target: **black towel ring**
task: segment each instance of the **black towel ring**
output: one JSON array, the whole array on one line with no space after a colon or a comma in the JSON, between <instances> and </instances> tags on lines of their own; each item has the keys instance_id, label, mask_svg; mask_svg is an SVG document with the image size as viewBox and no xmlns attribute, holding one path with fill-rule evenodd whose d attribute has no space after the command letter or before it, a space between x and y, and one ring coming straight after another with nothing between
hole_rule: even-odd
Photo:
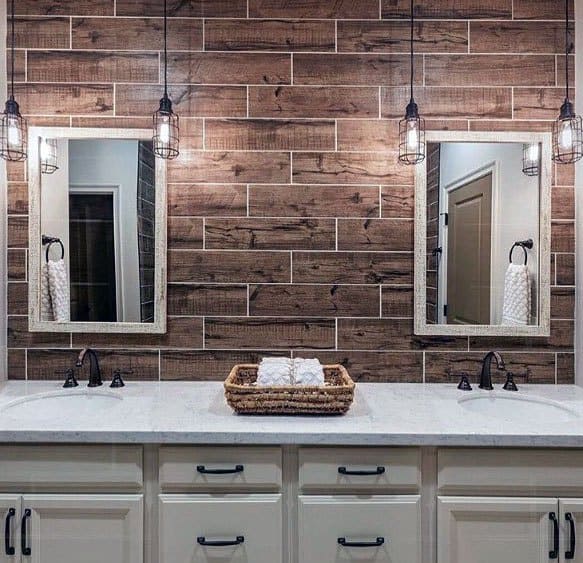
<instances>
[{"instance_id":1,"label":"black towel ring","mask_svg":"<svg viewBox=\"0 0 583 563\"><path fill-rule=\"evenodd\" d=\"M533 239L528 239L521 241L516 241L512 246L509 255L509 262L512 263L512 255L515 248L518 247L522 248L524 255L524 265L527 265L528 257L527 249L532 249L534 245Z\"/></svg>"},{"instance_id":2,"label":"black towel ring","mask_svg":"<svg viewBox=\"0 0 583 563\"><path fill-rule=\"evenodd\" d=\"M59 238L55 237L50 237L42 234L42 245L47 246L45 255L47 264L49 261L49 254L52 244L58 243L61 248L61 259L64 259L65 255L65 251L64 246L62 242Z\"/></svg>"}]
</instances>

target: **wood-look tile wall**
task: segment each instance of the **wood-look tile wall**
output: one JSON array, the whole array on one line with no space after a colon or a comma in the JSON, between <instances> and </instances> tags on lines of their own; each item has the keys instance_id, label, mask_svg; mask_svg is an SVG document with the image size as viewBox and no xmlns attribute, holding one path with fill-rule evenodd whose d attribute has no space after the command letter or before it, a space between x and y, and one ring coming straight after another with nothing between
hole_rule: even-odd
<instances>
[{"instance_id":1,"label":"wood-look tile wall","mask_svg":"<svg viewBox=\"0 0 583 563\"><path fill-rule=\"evenodd\" d=\"M169 331L163 336L68 334L31 334L27 332L27 199L24 166L9 166L8 253L9 282L8 331L10 378L55 378L54 371L70 366L77 350L86 344L100 349L105 369L133 366L135 379L223 379L233 363L255 361L262 353L317 356L324 362L343 362L358 381L449 381L460 368L474 373L485 350L502 349L510 369L537 382L573 382L574 252L574 179L571 167L556 168L552 201L552 334L550 338L431 338L412 335L413 171L396 162L397 124L408 99L408 0L169 0L170 91L182 121L182 155L169 169ZM419 105L431 129L494 130L548 130L563 98L563 5L561 0L417 0L415 80ZM148 126L160 96L161 0L18 0L17 9L16 95L31 124L82 126Z\"/></svg>"}]
</instances>

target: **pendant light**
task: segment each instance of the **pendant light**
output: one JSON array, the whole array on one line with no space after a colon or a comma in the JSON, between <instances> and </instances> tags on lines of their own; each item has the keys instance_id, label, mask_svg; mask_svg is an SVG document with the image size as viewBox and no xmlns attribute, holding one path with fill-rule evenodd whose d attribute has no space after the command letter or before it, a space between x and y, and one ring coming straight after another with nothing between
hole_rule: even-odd
<instances>
[{"instance_id":1,"label":"pendant light","mask_svg":"<svg viewBox=\"0 0 583 563\"><path fill-rule=\"evenodd\" d=\"M158 157L169 160L174 159L179 156L179 119L172 109L172 102L168 96L167 83L167 0L164 0L164 93L161 99L159 108L153 115L153 148L154 152Z\"/></svg>"},{"instance_id":2,"label":"pendant light","mask_svg":"<svg viewBox=\"0 0 583 563\"><path fill-rule=\"evenodd\" d=\"M523 144L523 159L522 172L528 176L538 176L540 168L540 148L539 143Z\"/></svg>"},{"instance_id":3,"label":"pendant light","mask_svg":"<svg viewBox=\"0 0 583 563\"><path fill-rule=\"evenodd\" d=\"M565 0L565 86L566 92L564 102L560 109L560 114L553 125L553 160L560 164L570 164L576 162L582 158L583 154L583 135L582 118L575 113L574 105L569 98L569 54L572 49L569 34L569 0Z\"/></svg>"},{"instance_id":4,"label":"pendant light","mask_svg":"<svg viewBox=\"0 0 583 563\"><path fill-rule=\"evenodd\" d=\"M0 157L8 161L24 161L27 157L27 127L26 120L21 116L18 103L14 100L14 67L15 55L14 50L15 42L14 19L14 0L11 0L11 71L10 94L9 98L6 102L5 107L0 124Z\"/></svg>"},{"instance_id":5,"label":"pendant light","mask_svg":"<svg viewBox=\"0 0 583 563\"><path fill-rule=\"evenodd\" d=\"M41 172L45 174L51 174L58 170L57 157L57 146L56 139L47 139L45 138L41 140L40 147L40 154Z\"/></svg>"},{"instance_id":6,"label":"pendant light","mask_svg":"<svg viewBox=\"0 0 583 563\"><path fill-rule=\"evenodd\" d=\"M422 162L425 158L425 126L424 119L420 117L417 104L415 102L413 94L414 68L414 1L411 0L410 9L410 100L406 108L405 117L399 122L399 161L405 164L414 165Z\"/></svg>"}]
</instances>

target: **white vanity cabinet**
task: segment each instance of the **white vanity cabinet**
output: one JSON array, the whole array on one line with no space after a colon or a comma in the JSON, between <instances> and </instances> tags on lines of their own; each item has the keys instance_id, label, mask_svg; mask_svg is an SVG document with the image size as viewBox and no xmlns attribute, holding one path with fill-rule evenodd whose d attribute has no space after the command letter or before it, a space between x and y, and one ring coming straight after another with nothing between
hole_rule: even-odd
<instances>
[{"instance_id":1,"label":"white vanity cabinet","mask_svg":"<svg viewBox=\"0 0 583 563\"><path fill-rule=\"evenodd\" d=\"M18 528L20 520L20 512L21 498L17 495L6 495L0 494L0 516L2 524L2 544L0 552L0 563L12 563L20 560L16 545Z\"/></svg>"}]
</instances>

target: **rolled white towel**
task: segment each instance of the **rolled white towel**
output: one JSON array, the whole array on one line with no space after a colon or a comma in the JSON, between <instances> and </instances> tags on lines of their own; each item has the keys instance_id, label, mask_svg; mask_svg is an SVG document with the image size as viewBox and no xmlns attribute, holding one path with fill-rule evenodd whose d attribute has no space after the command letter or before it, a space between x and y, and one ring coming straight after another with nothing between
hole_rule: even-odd
<instances>
[{"instance_id":1,"label":"rolled white towel","mask_svg":"<svg viewBox=\"0 0 583 563\"><path fill-rule=\"evenodd\" d=\"M48 269L48 282L54 318L56 322L66 322L70 321L70 298L69 285L65 261L61 259L56 261L50 260L47 265Z\"/></svg>"},{"instance_id":2,"label":"rolled white towel","mask_svg":"<svg viewBox=\"0 0 583 563\"><path fill-rule=\"evenodd\" d=\"M293 383L292 376L293 363L290 358L280 357L274 358L263 358L259 364L256 384L262 386L279 386L290 385Z\"/></svg>"},{"instance_id":3,"label":"rolled white towel","mask_svg":"<svg viewBox=\"0 0 583 563\"><path fill-rule=\"evenodd\" d=\"M295 358L293 365L293 380L295 384L313 386L323 386L325 383L324 371L319 359L311 359Z\"/></svg>"}]
</instances>

